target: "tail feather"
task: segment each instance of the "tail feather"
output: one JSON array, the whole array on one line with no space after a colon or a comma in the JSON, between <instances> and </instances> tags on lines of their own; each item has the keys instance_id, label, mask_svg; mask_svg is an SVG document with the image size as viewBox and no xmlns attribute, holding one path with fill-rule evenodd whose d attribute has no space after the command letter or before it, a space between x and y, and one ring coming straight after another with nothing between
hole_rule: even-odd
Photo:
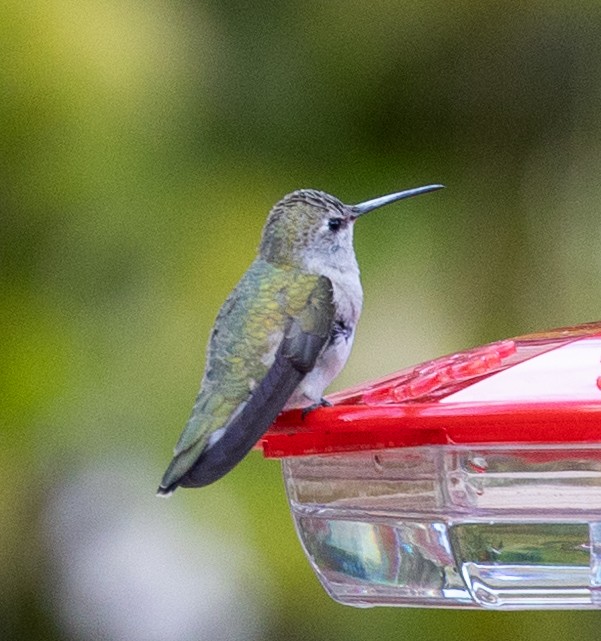
<instances>
[{"instance_id":1,"label":"tail feather","mask_svg":"<svg viewBox=\"0 0 601 641\"><path fill-rule=\"evenodd\" d=\"M158 489L157 494L163 496L169 496L179 486L182 479L196 463L205 448L206 439L202 438L185 450L175 455L164 474Z\"/></svg>"},{"instance_id":2,"label":"tail feather","mask_svg":"<svg viewBox=\"0 0 601 641\"><path fill-rule=\"evenodd\" d=\"M239 413L229 422L221 437L213 442L204 439L200 445L196 444L187 450L175 456L165 474L159 488L159 493L163 496L174 491L178 486L187 487L200 487L210 484L222 477L243 459L273 422L305 375L294 366L284 355L281 347L269 372Z\"/></svg>"}]
</instances>

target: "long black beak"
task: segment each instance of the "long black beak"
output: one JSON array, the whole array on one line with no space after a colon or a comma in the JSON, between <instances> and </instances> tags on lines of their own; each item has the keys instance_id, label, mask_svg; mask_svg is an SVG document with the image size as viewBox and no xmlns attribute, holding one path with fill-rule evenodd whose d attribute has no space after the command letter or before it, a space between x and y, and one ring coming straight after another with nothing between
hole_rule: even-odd
<instances>
[{"instance_id":1,"label":"long black beak","mask_svg":"<svg viewBox=\"0 0 601 641\"><path fill-rule=\"evenodd\" d=\"M444 185L438 184L434 184L406 190L390 194L373 199L351 206L356 218L375 209L399 200L434 191L444 188Z\"/></svg>"}]
</instances>

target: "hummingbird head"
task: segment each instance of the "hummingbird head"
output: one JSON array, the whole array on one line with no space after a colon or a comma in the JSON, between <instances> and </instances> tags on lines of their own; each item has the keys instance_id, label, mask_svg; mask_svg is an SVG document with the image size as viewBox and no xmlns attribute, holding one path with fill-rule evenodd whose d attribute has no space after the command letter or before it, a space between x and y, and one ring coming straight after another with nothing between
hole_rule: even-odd
<instances>
[{"instance_id":1,"label":"hummingbird head","mask_svg":"<svg viewBox=\"0 0 601 641\"><path fill-rule=\"evenodd\" d=\"M308 189L297 190L285 196L272 208L264 228L260 248L260 256L266 261L278 264L294 265L312 271L315 266L326 265L332 268L343 269L356 264L353 246L353 223L362 215L382 206L401 199L443 188L443 185L429 185L383 196L355 205L346 205L333 196L321 191Z\"/></svg>"}]
</instances>

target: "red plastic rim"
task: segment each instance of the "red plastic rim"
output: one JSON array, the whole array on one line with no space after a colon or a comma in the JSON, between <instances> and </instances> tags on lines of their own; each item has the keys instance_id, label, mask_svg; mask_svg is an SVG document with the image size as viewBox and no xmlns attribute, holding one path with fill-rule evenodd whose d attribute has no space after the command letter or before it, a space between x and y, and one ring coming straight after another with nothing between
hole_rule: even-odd
<instances>
[{"instance_id":1,"label":"red plastic rim","mask_svg":"<svg viewBox=\"0 0 601 641\"><path fill-rule=\"evenodd\" d=\"M315 410L303 419L300 411L294 410L281 415L259 444L266 457L283 457L404 447L468 444L526 444L601 443L601 322L498 342L437 359L397 373L379 381L367 383L329 397L335 406Z\"/></svg>"}]
</instances>

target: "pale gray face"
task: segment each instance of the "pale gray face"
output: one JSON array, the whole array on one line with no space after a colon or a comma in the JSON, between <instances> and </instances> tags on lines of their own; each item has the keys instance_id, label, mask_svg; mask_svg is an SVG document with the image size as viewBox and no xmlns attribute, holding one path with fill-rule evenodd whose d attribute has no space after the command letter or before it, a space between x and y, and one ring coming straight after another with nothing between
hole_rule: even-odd
<instances>
[{"instance_id":1,"label":"pale gray face","mask_svg":"<svg viewBox=\"0 0 601 641\"><path fill-rule=\"evenodd\" d=\"M356 219L350 207L345 207L341 210L329 209L321 212L321 220L311 226L309 233L309 241L305 248L305 262L322 262L328 265L344 267L350 259L354 261L353 236L354 223Z\"/></svg>"},{"instance_id":2,"label":"pale gray face","mask_svg":"<svg viewBox=\"0 0 601 641\"><path fill-rule=\"evenodd\" d=\"M288 195L278 202L271 211L264 229L260 250L262 257L271 262L302 265L306 266L308 262L323 261L329 264L343 262L353 255L353 224L356 217L352 207L345 205L333 196L314 190L299 190Z\"/></svg>"}]
</instances>

